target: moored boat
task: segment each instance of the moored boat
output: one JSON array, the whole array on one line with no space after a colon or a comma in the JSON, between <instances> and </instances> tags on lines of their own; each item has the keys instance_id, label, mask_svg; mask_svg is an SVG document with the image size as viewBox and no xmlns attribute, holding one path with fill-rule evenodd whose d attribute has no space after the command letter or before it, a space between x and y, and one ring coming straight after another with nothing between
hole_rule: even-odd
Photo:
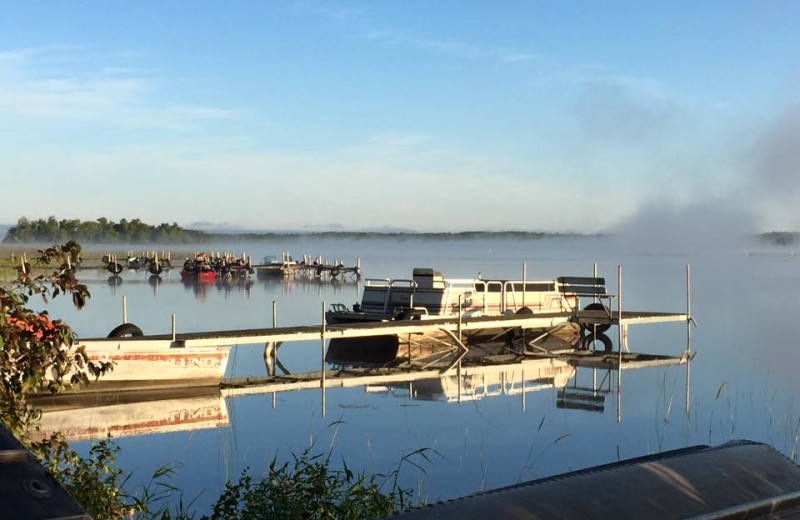
<instances>
[{"instance_id":1,"label":"moored boat","mask_svg":"<svg viewBox=\"0 0 800 520\"><path fill-rule=\"evenodd\" d=\"M428 317L448 317L460 313L464 316L474 316L525 313L565 312L574 310L578 304L578 296L567 288L571 284L567 280L579 280L575 278L539 281L492 279L445 279L440 272L427 268L414 268L411 279L366 279L361 303L350 309L340 303L332 304L330 310L326 312L326 321L331 324L400 319L424 319ZM592 281L602 284L602 279L579 279ZM593 287L583 287L592 292ZM604 294L598 290L596 294Z\"/></svg>"},{"instance_id":2,"label":"moored boat","mask_svg":"<svg viewBox=\"0 0 800 520\"><path fill-rule=\"evenodd\" d=\"M165 338L154 339L141 337L141 330L133 324L127 323L115 328L108 338L92 338L79 340L76 346L83 347L91 362L112 362L113 369L107 372L97 381L92 381L88 386L80 388L79 392L156 390L174 388L184 389L189 388L219 385L226 373L231 345L224 345L187 347L178 342L172 342Z\"/></svg>"},{"instance_id":3,"label":"moored boat","mask_svg":"<svg viewBox=\"0 0 800 520\"><path fill-rule=\"evenodd\" d=\"M183 280L194 279L205 282L212 282L216 280L217 274L205 255L206 254L202 254L197 254L194 260L187 259L184 263L183 268L180 273Z\"/></svg>"}]
</instances>

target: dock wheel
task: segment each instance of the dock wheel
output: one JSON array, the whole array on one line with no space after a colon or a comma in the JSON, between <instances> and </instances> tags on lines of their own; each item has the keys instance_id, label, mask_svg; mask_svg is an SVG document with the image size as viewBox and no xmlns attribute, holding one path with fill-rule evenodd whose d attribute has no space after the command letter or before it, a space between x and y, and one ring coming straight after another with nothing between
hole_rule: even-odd
<instances>
[{"instance_id":1,"label":"dock wheel","mask_svg":"<svg viewBox=\"0 0 800 520\"><path fill-rule=\"evenodd\" d=\"M595 342L599 342L602 344L604 352L609 352L613 351L613 344L611 339L607 335L600 333L596 334L590 334L582 337L580 345L581 350L599 350L595 348L592 348Z\"/></svg>"},{"instance_id":2,"label":"dock wheel","mask_svg":"<svg viewBox=\"0 0 800 520\"><path fill-rule=\"evenodd\" d=\"M131 337L135 337L142 336L143 334L142 330L134 324L130 323L124 323L114 328L108 335L107 338Z\"/></svg>"},{"instance_id":3,"label":"dock wheel","mask_svg":"<svg viewBox=\"0 0 800 520\"><path fill-rule=\"evenodd\" d=\"M583 329L590 333L602 333L606 331L610 328L610 324L600 324L582 323L581 326ZM607 313L609 312L607 307L601 303L592 303L588 305L582 310L601 310Z\"/></svg>"},{"instance_id":4,"label":"dock wheel","mask_svg":"<svg viewBox=\"0 0 800 520\"><path fill-rule=\"evenodd\" d=\"M504 337L506 343L510 348L522 344L519 342L525 338L525 332L522 328L518 327L508 331ZM535 314L533 310L526 306L521 308L514 312L514 316L526 316Z\"/></svg>"}]
</instances>

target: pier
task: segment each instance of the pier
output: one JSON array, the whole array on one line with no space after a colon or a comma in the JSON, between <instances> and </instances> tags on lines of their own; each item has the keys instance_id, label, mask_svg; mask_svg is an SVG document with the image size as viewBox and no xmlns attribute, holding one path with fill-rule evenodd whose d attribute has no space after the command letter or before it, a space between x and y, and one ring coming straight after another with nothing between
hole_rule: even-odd
<instances>
[{"instance_id":1,"label":"pier","mask_svg":"<svg viewBox=\"0 0 800 520\"><path fill-rule=\"evenodd\" d=\"M565 278L558 281L569 288L578 285L574 303L559 310L533 312L528 309L507 310L505 314L465 315L460 298L455 313L443 317L419 315L403 319L327 324L326 303L321 301L319 324L279 327L277 321L277 303L273 302L271 327L193 332L179 332L173 315L171 333L144 335L136 326L125 325L130 335L101 338L81 338L76 345L84 348L91 359L116 362L119 368L79 393L154 391L167 397L171 390L199 387L222 389L229 395L319 388L322 392L322 411L325 415L325 388L364 385L372 381L396 382L429 379L432 375L461 377L487 366L515 365L528 372L533 366L583 368L592 371L594 384L600 372L611 393L611 379L616 379L618 421L621 413L622 372L630 369L686 364L686 407L688 411L692 329L690 267L686 267L686 310L681 312L663 312L628 310L622 308L622 268L617 269L617 293L587 292L586 278ZM629 326L669 322L686 324L686 344L674 355L632 352L629 343ZM316 342L320 344L318 369L292 373L278 358L278 350L293 342ZM235 346L263 349L265 374L241 378L227 373L230 348ZM616 326L615 342L602 332ZM580 298L594 301L584 308ZM123 296L123 324L126 320L125 300ZM593 276L589 281L604 281ZM458 400L462 395L459 384Z\"/></svg>"},{"instance_id":2,"label":"pier","mask_svg":"<svg viewBox=\"0 0 800 520\"><path fill-rule=\"evenodd\" d=\"M623 311L610 317L601 311L579 311L524 315L439 318L416 320L373 322L333 325L316 325L181 333L148 335L119 338L88 338L79 340L79 345L91 346L103 343L112 343L122 348L126 344L151 344L166 347L187 347L226 346L342 338L359 338L384 335L424 334L438 331L465 332L492 329L512 330L517 328L546 330L567 323L610 325L624 327L636 324L676 322L685 322L689 318L686 313Z\"/></svg>"}]
</instances>

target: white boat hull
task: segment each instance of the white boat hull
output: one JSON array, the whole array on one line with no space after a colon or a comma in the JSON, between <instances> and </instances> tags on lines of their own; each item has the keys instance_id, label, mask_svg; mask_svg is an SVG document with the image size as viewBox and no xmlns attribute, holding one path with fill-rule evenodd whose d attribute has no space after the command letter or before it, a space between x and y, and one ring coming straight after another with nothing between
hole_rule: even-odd
<instances>
[{"instance_id":1,"label":"white boat hull","mask_svg":"<svg viewBox=\"0 0 800 520\"><path fill-rule=\"evenodd\" d=\"M113 363L113 370L102 376L100 382L145 381L213 381L221 381L226 371L231 346L193 347L170 347L167 341L138 341L110 339L108 340L90 340L80 343L86 347L86 352L90 360Z\"/></svg>"}]
</instances>

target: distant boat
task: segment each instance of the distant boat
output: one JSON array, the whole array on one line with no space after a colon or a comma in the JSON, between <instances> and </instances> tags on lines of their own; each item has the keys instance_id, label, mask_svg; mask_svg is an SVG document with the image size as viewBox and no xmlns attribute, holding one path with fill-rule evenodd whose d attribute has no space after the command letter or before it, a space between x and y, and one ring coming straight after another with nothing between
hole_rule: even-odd
<instances>
[{"instance_id":1,"label":"distant boat","mask_svg":"<svg viewBox=\"0 0 800 520\"><path fill-rule=\"evenodd\" d=\"M186 260L180 273L183 280L195 279L204 282L213 282L217 279L217 274L204 253L201 253L196 255L194 260L188 259Z\"/></svg>"},{"instance_id":2,"label":"distant boat","mask_svg":"<svg viewBox=\"0 0 800 520\"><path fill-rule=\"evenodd\" d=\"M264 258L257 270L258 276L260 278L267 278L280 277L290 275L299 264L287 253L283 253L281 260L277 256L269 255Z\"/></svg>"}]
</instances>

